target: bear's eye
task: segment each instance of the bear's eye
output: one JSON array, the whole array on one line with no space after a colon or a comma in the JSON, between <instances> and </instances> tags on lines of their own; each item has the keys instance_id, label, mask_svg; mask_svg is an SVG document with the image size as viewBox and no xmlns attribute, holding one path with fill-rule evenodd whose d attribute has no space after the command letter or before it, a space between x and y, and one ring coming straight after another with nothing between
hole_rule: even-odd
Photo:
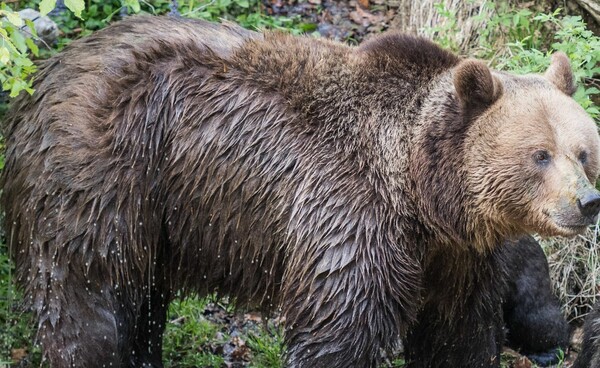
<instances>
[{"instance_id":1,"label":"bear's eye","mask_svg":"<svg viewBox=\"0 0 600 368\"><path fill-rule=\"evenodd\" d=\"M549 164L551 158L550 153L544 150L541 150L534 153L533 158L537 165L545 165Z\"/></svg>"},{"instance_id":2,"label":"bear's eye","mask_svg":"<svg viewBox=\"0 0 600 368\"><path fill-rule=\"evenodd\" d=\"M582 151L579 155L578 157L579 161L583 164L586 164L588 159L588 155L586 151Z\"/></svg>"}]
</instances>

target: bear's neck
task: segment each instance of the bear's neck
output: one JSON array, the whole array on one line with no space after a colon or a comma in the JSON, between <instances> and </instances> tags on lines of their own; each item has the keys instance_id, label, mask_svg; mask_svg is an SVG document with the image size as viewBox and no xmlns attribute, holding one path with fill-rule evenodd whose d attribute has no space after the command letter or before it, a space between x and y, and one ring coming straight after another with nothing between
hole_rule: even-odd
<instances>
[{"instance_id":1,"label":"bear's neck","mask_svg":"<svg viewBox=\"0 0 600 368\"><path fill-rule=\"evenodd\" d=\"M463 120L453 87L451 73L446 73L432 83L433 88L428 96L423 102L413 137L410 166L411 177L415 178L414 198L420 221L425 229L429 241L444 246L474 248L483 253L490 251L504 239L511 232L489 216L484 216L476 204L472 194L468 190L468 177L466 161L467 155L472 154L464 143L471 125Z\"/></svg>"}]
</instances>

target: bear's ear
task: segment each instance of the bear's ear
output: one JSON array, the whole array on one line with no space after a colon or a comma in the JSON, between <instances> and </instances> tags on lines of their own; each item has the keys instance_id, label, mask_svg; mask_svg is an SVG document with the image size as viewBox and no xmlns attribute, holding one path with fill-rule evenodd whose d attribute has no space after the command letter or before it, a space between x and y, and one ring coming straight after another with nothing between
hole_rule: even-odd
<instances>
[{"instance_id":1,"label":"bear's ear","mask_svg":"<svg viewBox=\"0 0 600 368\"><path fill-rule=\"evenodd\" d=\"M469 115L478 114L490 106L501 96L503 91L501 82L491 74L490 69L483 62L475 60L469 59L460 63L456 68L454 75L454 84L461 106L462 111L468 113Z\"/></svg>"},{"instance_id":2,"label":"bear's ear","mask_svg":"<svg viewBox=\"0 0 600 368\"><path fill-rule=\"evenodd\" d=\"M576 86L574 82L574 77L568 56L562 52L557 52L552 55L551 64L545 73L544 76L561 91L571 97L576 91Z\"/></svg>"}]
</instances>

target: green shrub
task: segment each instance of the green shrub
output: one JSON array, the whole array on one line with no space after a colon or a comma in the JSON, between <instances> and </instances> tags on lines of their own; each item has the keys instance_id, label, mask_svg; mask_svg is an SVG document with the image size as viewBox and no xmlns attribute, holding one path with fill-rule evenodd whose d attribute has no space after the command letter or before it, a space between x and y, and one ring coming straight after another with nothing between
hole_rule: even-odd
<instances>
[{"instance_id":1,"label":"green shrub","mask_svg":"<svg viewBox=\"0 0 600 368\"><path fill-rule=\"evenodd\" d=\"M30 93L33 93L29 76L36 70L35 66L29 57L29 52L38 55L38 48L33 41L31 37L27 37L20 29L26 25L31 29L35 38L35 30L32 22L28 20L24 21L18 14L9 8L6 4L1 4L0 9L0 81L3 91L10 91L10 96L14 97L18 95L20 91L25 90Z\"/></svg>"},{"instance_id":2,"label":"green shrub","mask_svg":"<svg viewBox=\"0 0 600 368\"><path fill-rule=\"evenodd\" d=\"M466 50L459 50L456 35L460 33L456 10L449 9L440 3L435 7L442 20L439 25L423 31L444 47L488 61L494 68L519 74L534 73L543 73L549 65L551 53L562 51L570 58L576 80L579 86L574 96L575 100L598 122L600 111L591 99L600 93L600 38L590 31L580 16L562 16L562 10L558 9L551 13L534 13L531 9L517 7L506 1L500 2L484 2L478 16L472 17L477 31Z\"/></svg>"},{"instance_id":3,"label":"green shrub","mask_svg":"<svg viewBox=\"0 0 600 368\"><path fill-rule=\"evenodd\" d=\"M533 17L534 21L541 22L542 26L550 23L556 30L551 43L548 47L544 47L541 40L532 44L539 46L539 49L531 46L533 37L526 38L507 43L507 47L510 52L506 57L498 61L497 66L501 70L505 69L518 73L543 73L549 65L550 59L549 55L554 52L561 51L565 53L571 61L575 77L579 83L574 98L591 116L597 119L600 117L600 110L594 105L592 97L600 93L598 87L600 72L600 37L594 35L592 31L588 29L580 16L565 16L561 18L557 17L558 10L552 14L539 14Z\"/></svg>"}]
</instances>

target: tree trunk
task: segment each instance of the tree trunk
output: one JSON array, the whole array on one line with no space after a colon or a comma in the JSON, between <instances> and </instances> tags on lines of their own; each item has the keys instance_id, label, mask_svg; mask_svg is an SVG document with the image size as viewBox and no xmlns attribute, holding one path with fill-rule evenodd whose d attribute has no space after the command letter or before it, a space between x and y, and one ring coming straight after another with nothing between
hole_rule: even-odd
<instances>
[{"instance_id":1,"label":"tree trunk","mask_svg":"<svg viewBox=\"0 0 600 368\"><path fill-rule=\"evenodd\" d=\"M600 1L596 0L575 0L575 1L579 6L587 11L595 20L599 25L600 23Z\"/></svg>"}]
</instances>

